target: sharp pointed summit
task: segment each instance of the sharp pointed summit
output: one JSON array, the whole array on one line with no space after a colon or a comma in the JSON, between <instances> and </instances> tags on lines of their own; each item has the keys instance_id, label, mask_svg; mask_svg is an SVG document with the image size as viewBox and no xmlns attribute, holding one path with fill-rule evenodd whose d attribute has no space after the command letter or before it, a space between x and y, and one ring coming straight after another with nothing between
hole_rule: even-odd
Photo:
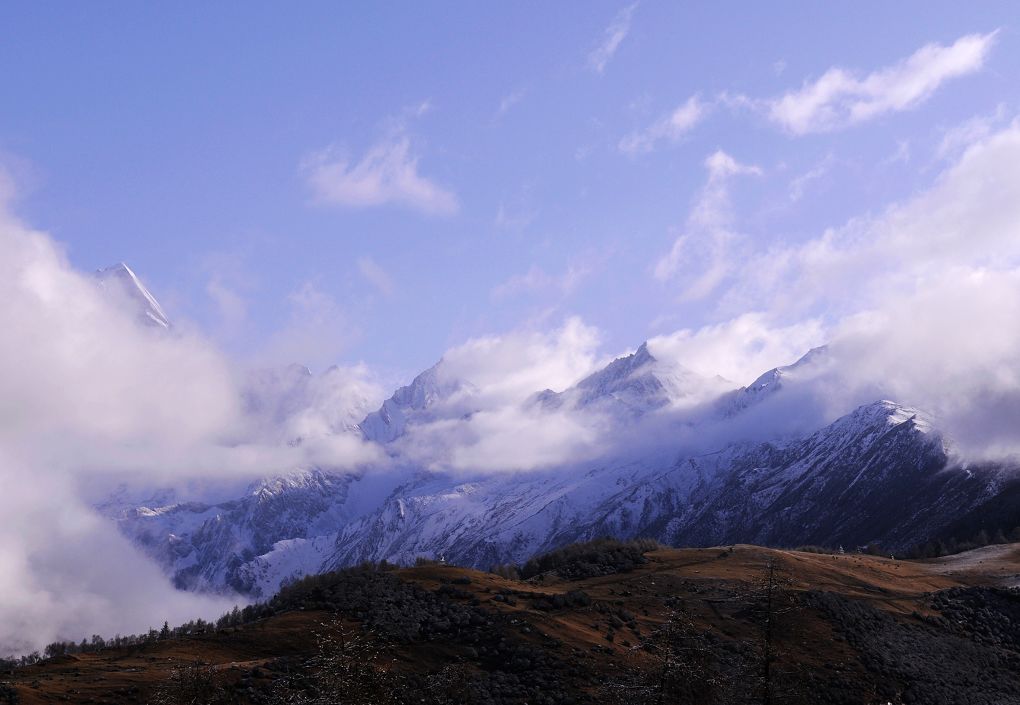
<instances>
[{"instance_id":1,"label":"sharp pointed summit","mask_svg":"<svg viewBox=\"0 0 1020 705\"><path fill-rule=\"evenodd\" d=\"M447 378L442 359L437 364L421 373L408 385L400 388L376 411L367 415L360 425L364 437L368 440L383 443L394 441L403 434L409 422L421 421L429 418L429 411L432 407L445 401L468 384L461 380Z\"/></svg>"},{"instance_id":2,"label":"sharp pointed summit","mask_svg":"<svg viewBox=\"0 0 1020 705\"><path fill-rule=\"evenodd\" d=\"M565 403L575 408L607 412L618 418L636 418L658 409L698 399L708 392L720 393L729 387L729 383L721 378L705 378L676 361L659 359L651 351L646 340L633 353L615 359L606 366L583 379L573 387L558 394L546 390L534 398L546 409L559 408Z\"/></svg>"},{"instance_id":3,"label":"sharp pointed summit","mask_svg":"<svg viewBox=\"0 0 1020 705\"><path fill-rule=\"evenodd\" d=\"M102 288L115 290L117 294L122 295L137 306L140 318L145 324L169 330L171 323L159 303L134 272L123 261L114 265L96 270L95 274Z\"/></svg>"}]
</instances>

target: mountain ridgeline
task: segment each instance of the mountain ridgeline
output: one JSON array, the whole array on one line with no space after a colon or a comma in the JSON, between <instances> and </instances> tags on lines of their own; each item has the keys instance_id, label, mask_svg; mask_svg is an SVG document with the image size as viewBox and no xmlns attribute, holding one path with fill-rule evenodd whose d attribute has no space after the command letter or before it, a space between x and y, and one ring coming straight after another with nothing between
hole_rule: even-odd
<instances>
[{"instance_id":1,"label":"mountain ridgeline","mask_svg":"<svg viewBox=\"0 0 1020 705\"><path fill-rule=\"evenodd\" d=\"M293 579L371 560L410 564L421 556L479 568L525 561L530 555L604 536L653 539L672 546L706 546L751 543L773 546L877 547L898 554L926 542L1014 528L1020 521L1020 473L1009 463L964 463L954 458L951 442L926 412L886 399L866 401L833 420L811 405L833 363L827 348L813 349L792 365L771 369L743 388L718 376L706 377L659 355L648 342L563 391L539 390L515 406L515 413L540 423L565 416L596 428L604 442L575 457L517 470L509 457L506 470L450 466L419 454L419 434L427 432L431 443L478 412L478 388L441 361L354 422L365 408L342 394L322 394L323 385L340 385L335 370L316 376L299 367L254 374L246 398L272 422L275 416L300 414L304 406L331 404L328 433L356 435L387 450L386 469L281 468L279 475L255 482L226 501L173 501L172 492L145 499L110 501L103 510L185 590L237 592L264 599ZM135 299L148 319L161 310L143 286ZM135 276L117 278L142 287Z\"/></svg>"}]
</instances>

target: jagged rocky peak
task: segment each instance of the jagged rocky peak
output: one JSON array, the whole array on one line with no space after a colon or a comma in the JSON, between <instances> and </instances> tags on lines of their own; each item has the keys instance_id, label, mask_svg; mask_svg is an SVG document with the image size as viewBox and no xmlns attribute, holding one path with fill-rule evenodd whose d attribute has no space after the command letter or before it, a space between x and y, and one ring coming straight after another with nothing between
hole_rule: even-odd
<instances>
[{"instance_id":1,"label":"jagged rocky peak","mask_svg":"<svg viewBox=\"0 0 1020 705\"><path fill-rule=\"evenodd\" d=\"M732 416L773 397L792 383L809 383L824 372L830 369L833 361L828 346L824 345L810 350L791 364L770 369L758 377L750 384L720 398L717 406L722 416Z\"/></svg>"},{"instance_id":2,"label":"jagged rocky peak","mask_svg":"<svg viewBox=\"0 0 1020 705\"><path fill-rule=\"evenodd\" d=\"M445 399L460 388L459 380L448 379L443 368L443 362L441 361L414 378L410 384L398 389L391 398L398 405L402 408L417 410L423 410L430 407L437 402Z\"/></svg>"},{"instance_id":3,"label":"jagged rocky peak","mask_svg":"<svg viewBox=\"0 0 1020 705\"><path fill-rule=\"evenodd\" d=\"M137 306L139 318L147 325L167 329L171 327L170 321L156 299L135 274L125 263L121 262L109 267L98 269L95 274L102 289L115 292L115 295L122 296Z\"/></svg>"},{"instance_id":4,"label":"jagged rocky peak","mask_svg":"<svg viewBox=\"0 0 1020 705\"><path fill-rule=\"evenodd\" d=\"M398 388L389 399L385 400L379 409L367 415L359 426L366 440L384 443L388 443L403 435L409 421L428 417L431 409L467 387L469 383L448 375L441 359L437 364L426 370L413 379L411 384Z\"/></svg>"},{"instance_id":5,"label":"jagged rocky peak","mask_svg":"<svg viewBox=\"0 0 1020 705\"><path fill-rule=\"evenodd\" d=\"M558 408L565 404L578 409L592 409L626 417L638 417L657 409L718 395L733 386L721 377L706 377L691 370L676 360L655 356L647 340L632 353L618 358L560 394L545 389L530 400L545 409Z\"/></svg>"},{"instance_id":6,"label":"jagged rocky peak","mask_svg":"<svg viewBox=\"0 0 1020 705\"><path fill-rule=\"evenodd\" d=\"M760 393L777 391L782 385L784 378L789 378L795 376L800 372L823 365L830 360L829 349L827 345L823 345L811 349L795 362L789 365L774 368L764 373L747 387L748 392Z\"/></svg>"},{"instance_id":7,"label":"jagged rocky peak","mask_svg":"<svg viewBox=\"0 0 1020 705\"><path fill-rule=\"evenodd\" d=\"M247 487L247 494L260 499L279 496L288 492L303 491L322 491L322 489L345 484L351 480L349 476L333 474L315 467L297 469L281 474L267 476L253 482Z\"/></svg>"}]
</instances>

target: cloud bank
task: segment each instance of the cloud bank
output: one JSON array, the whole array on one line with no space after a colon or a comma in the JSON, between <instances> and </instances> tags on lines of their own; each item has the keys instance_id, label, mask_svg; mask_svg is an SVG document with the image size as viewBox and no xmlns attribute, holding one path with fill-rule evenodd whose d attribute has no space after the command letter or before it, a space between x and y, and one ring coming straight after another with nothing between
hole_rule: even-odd
<instances>
[{"instance_id":1,"label":"cloud bank","mask_svg":"<svg viewBox=\"0 0 1020 705\"><path fill-rule=\"evenodd\" d=\"M858 218L798 243L765 245L734 252L712 300L723 311L761 310L779 331L787 326L806 343L823 335L831 340L830 384L818 387L830 417L882 396L932 412L964 456L974 458L1001 457L1020 453L1020 437L1013 424L1020 409L1020 339L1017 314L1020 303L1020 126L1015 122L997 132L975 131L974 142L923 191L873 216ZM749 319L742 313L722 327ZM689 336L708 336L708 328Z\"/></svg>"},{"instance_id":2,"label":"cloud bank","mask_svg":"<svg viewBox=\"0 0 1020 705\"><path fill-rule=\"evenodd\" d=\"M311 464L342 468L380 459L380 454L351 435L326 435L344 421L324 414L337 414L353 386L350 379L318 386L324 398L278 425L279 438L267 433L245 406L243 381L233 364L203 339L183 329L168 330L139 323L136 307L101 289L94 278L74 271L51 238L28 228L0 207L0 366L0 474L5 490L0 499L0 575L0 653L34 650L55 639L80 639L93 633L138 632L167 621L216 616L232 600L178 592L153 563L120 535L112 522L99 516L86 500L119 482L130 485L181 484L191 480L246 482L249 478Z\"/></svg>"}]
</instances>

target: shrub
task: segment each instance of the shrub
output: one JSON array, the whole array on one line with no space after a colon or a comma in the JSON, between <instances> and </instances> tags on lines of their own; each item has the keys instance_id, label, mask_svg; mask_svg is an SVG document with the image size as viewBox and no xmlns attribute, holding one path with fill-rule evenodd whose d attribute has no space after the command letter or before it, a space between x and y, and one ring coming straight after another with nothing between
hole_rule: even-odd
<instances>
[{"instance_id":1,"label":"shrub","mask_svg":"<svg viewBox=\"0 0 1020 705\"><path fill-rule=\"evenodd\" d=\"M633 570L636 566L646 563L645 553L662 548L662 544L652 539L642 538L624 541L604 537L590 542L572 544L532 558L520 570L520 577L525 580L541 574L553 572L565 579L575 580Z\"/></svg>"}]
</instances>

